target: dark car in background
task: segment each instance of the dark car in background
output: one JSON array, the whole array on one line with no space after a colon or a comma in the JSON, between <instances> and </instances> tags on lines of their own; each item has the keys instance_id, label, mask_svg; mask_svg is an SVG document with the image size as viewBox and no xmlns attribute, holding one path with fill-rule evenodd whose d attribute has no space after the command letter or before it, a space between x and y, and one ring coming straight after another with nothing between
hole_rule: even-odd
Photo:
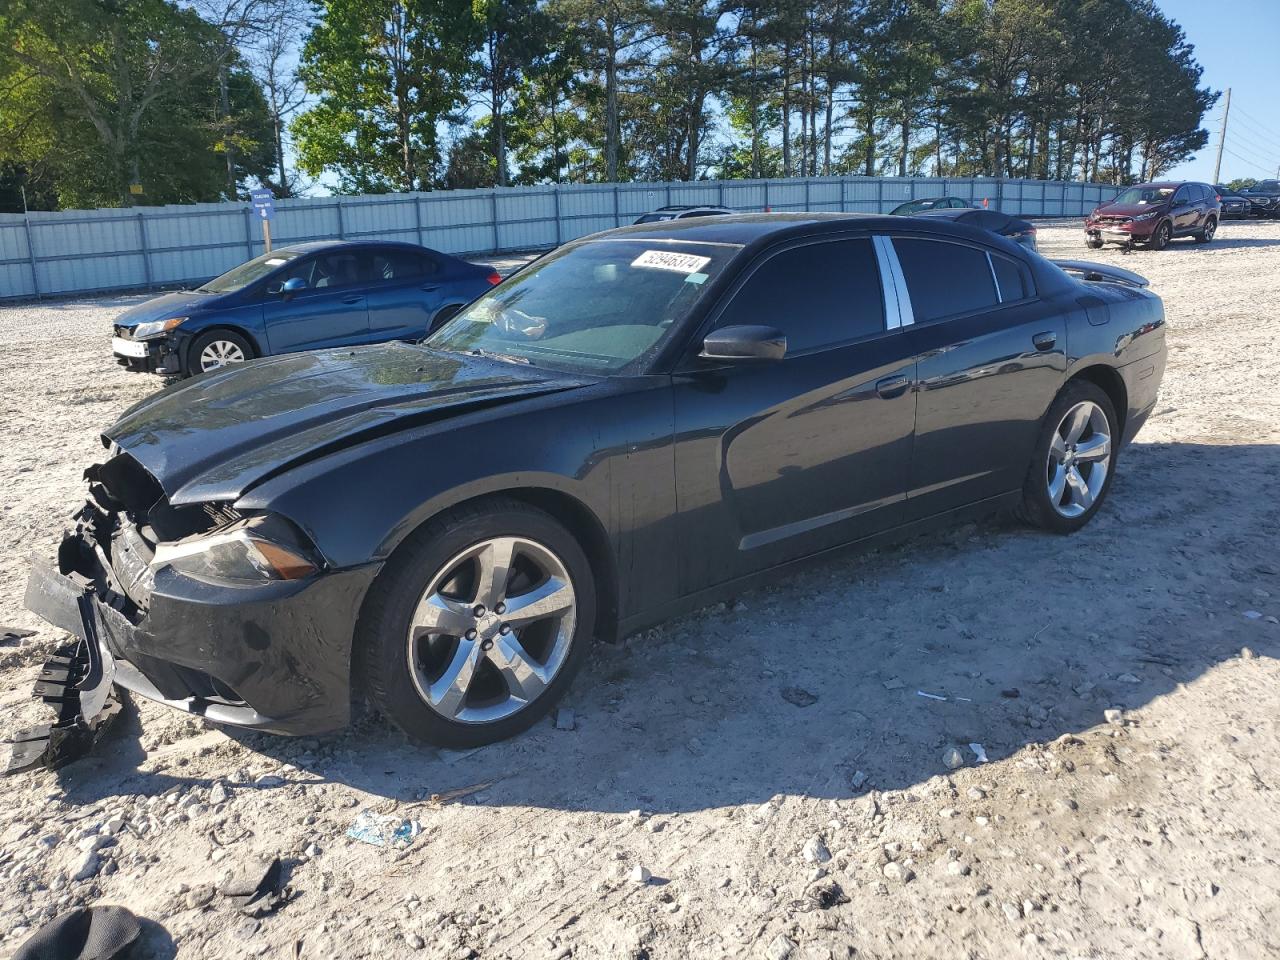
<instances>
[{"instance_id":1,"label":"dark car in background","mask_svg":"<svg viewBox=\"0 0 1280 960\"><path fill-rule=\"evenodd\" d=\"M1104 503L1119 455L1155 406L1166 357L1163 304L1129 274L1100 265L1073 266L1082 280L1001 236L941 219L817 213L686 219L621 228L561 246L487 292L426 340L258 359L152 395L104 431L105 461L86 470L90 497L58 551L58 568L34 567L27 595L31 609L84 639L64 677L96 663L80 702L110 682L215 721L282 733L315 733L347 724L354 687L414 738L457 747L485 744L528 728L562 696L593 640L623 636L718 599L837 547L901 539L946 519L1011 508L1032 525L1065 535L1084 527Z\"/></svg>"},{"instance_id":2,"label":"dark car in background","mask_svg":"<svg viewBox=\"0 0 1280 960\"><path fill-rule=\"evenodd\" d=\"M422 338L502 278L492 269L413 244L366 241L301 243L273 250L243 264L193 290L173 292L132 307L114 320L112 346L117 362L131 370L189 377L253 358L313 349Z\"/></svg>"},{"instance_id":3,"label":"dark car in background","mask_svg":"<svg viewBox=\"0 0 1280 960\"><path fill-rule=\"evenodd\" d=\"M714 205L674 204L660 207L637 218L634 223L639 224L663 222L673 220L713 216L733 215L734 211L726 207Z\"/></svg>"},{"instance_id":4,"label":"dark car in background","mask_svg":"<svg viewBox=\"0 0 1280 960\"><path fill-rule=\"evenodd\" d=\"M1248 219L1252 214L1252 206L1248 197L1224 185L1213 185L1221 204L1221 219Z\"/></svg>"},{"instance_id":5,"label":"dark car in background","mask_svg":"<svg viewBox=\"0 0 1280 960\"><path fill-rule=\"evenodd\" d=\"M1264 218L1280 218L1280 180L1263 180L1241 193L1250 201L1253 216Z\"/></svg>"},{"instance_id":6,"label":"dark car in background","mask_svg":"<svg viewBox=\"0 0 1280 960\"><path fill-rule=\"evenodd\" d=\"M943 219L985 230L1010 239L1032 250L1036 249L1036 228L1032 223L998 211L976 208L963 209L938 209L925 211L915 215L920 217Z\"/></svg>"},{"instance_id":7,"label":"dark car in background","mask_svg":"<svg viewBox=\"0 0 1280 960\"><path fill-rule=\"evenodd\" d=\"M1141 243L1154 250L1163 250L1173 238L1190 236L1200 243L1209 243L1215 234L1221 217L1221 208L1215 188L1207 184L1194 182L1155 182L1126 187L1115 198L1100 205L1085 219L1086 245L1097 250L1106 243L1117 243L1129 247Z\"/></svg>"},{"instance_id":8,"label":"dark car in background","mask_svg":"<svg viewBox=\"0 0 1280 960\"><path fill-rule=\"evenodd\" d=\"M957 197L937 197L935 198L922 198L906 202L890 211L891 216L907 216L933 210L973 208L973 204Z\"/></svg>"}]
</instances>

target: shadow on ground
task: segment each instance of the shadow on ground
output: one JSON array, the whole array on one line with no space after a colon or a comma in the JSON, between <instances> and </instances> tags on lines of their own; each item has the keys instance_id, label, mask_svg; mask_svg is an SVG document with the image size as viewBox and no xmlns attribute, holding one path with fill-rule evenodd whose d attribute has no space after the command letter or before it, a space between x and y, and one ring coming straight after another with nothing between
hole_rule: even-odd
<instances>
[{"instance_id":1,"label":"shadow on ground","mask_svg":"<svg viewBox=\"0 0 1280 960\"><path fill-rule=\"evenodd\" d=\"M1260 583L1280 597L1280 561L1275 559L1280 507L1270 496L1280 452L1276 445L1135 444L1123 455L1109 502L1086 530L1071 537L1051 536L998 522L960 527L877 552L822 561L776 585L741 596L746 609L708 608L618 646L602 646L565 701L576 716L576 730L556 731L548 719L517 739L460 755L411 745L375 717L363 717L345 734L303 741L232 732L253 749L299 768L288 779L347 784L376 795L409 802L461 790L460 804L577 810L674 812L763 802L778 794L832 797L905 788L944 772L943 750L979 742L994 762L1028 745L1099 725L1109 707L1134 709L1170 693L1251 645L1259 654L1280 655L1280 626L1244 616ZM70 802L86 802L120 792L158 793L183 780L180 765L158 774L140 774L136 730L124 726L92 757L61 771ZM817 697L803 708L783 697L792 687Z\"/></svg>"}]
</instances>

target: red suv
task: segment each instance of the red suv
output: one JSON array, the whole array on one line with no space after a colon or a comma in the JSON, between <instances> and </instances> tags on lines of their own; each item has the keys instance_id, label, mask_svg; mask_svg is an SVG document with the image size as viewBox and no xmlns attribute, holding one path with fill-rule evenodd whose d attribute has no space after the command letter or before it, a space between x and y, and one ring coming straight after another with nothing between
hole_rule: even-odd
<instances>
[{"instance_id":1,"label":"red suv","mask_svg":"<svg viewBox=\"0 0 1280 960\"><path fill-rule=\"evenodd\" d=\"M1096 208L1086 220L1087 246L1096 249L1109 242L1130 246L1142 242L1157 250L1163 250L1172 238L1192 235L1197 242L1206 243L1213 238L1221 217L1220 197L1212 186L1195 182L1141 184L1124 189L1114 198Z\"/></svg>"}]
</instances>

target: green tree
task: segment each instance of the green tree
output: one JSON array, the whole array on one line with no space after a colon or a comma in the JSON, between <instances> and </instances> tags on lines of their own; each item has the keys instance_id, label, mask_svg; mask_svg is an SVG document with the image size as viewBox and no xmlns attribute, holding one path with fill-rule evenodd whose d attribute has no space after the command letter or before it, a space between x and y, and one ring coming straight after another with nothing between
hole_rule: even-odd
<instances>
[{"instance_id":1,"label":"green tree","mask_svg":"<svg viewBox=\"0 0 1280 960\"><path fill-rule=\"evenodd\" d=\"M195 9L159 0L8 0L0 26L0 159L39 171L50 180L62 206L212 200L236 191L240 181L264 172L265 110L260 90L248 74L234 44L255 26L251 2L204 6L218 15L215 21L203 19ZM226 97L221 94L219 74L226 80Z\"/></svg>"},{"instance_id":2,"label":"green tree","mask_svg":"<svg viewBox=\"0 0 1280 960\"><path fill-rule=\"evenodd\" d=\"M341 191L361 194L432 188L441 169L440 125L463 105L469 64L477 37L470 7L448 0L320 0L319 19L303 46L301 75L318 102L292 122L300 166L309 176L336 173Z\"/></svg>"}]
</instances>

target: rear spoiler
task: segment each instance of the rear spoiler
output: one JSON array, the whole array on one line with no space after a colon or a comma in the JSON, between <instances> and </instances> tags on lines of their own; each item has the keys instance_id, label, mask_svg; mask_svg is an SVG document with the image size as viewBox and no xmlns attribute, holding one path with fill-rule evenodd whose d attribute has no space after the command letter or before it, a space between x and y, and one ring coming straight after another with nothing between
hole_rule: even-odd
<instances>
[{"instance_id":1,"label":"rear spoiler","mask_svg":"<svg viewBox=\"0 0 1280 960\"><path fill-rule=\"evenodd\" d=\"M1118 267L1086 261L1053 259L1052 263L1076 279L1095 282L1110 282L1140 288L1148 287L1149 283L1147 279L1135 273Z\"/></svg>"}]
</instances>

